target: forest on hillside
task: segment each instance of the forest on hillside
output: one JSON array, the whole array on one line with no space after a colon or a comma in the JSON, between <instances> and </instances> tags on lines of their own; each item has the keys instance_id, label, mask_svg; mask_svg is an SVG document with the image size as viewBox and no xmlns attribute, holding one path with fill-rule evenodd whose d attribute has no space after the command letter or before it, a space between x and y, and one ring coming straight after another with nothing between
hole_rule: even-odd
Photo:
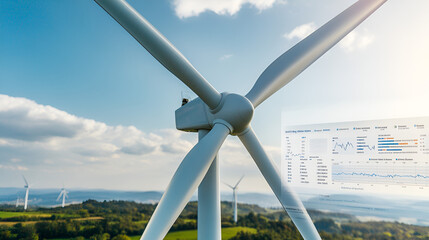
<instances>
[{"instance_id":1,"label":"forest on hillside","mask_svg":"<svg viewBox=\"0 0 429 240\"><path fill-rule=\"evenodd\" d=\"M110 201L98 202L91 199L80 204L71 205L64 208L37 208L27 212L18 211L12 206L0 206L0 240L21 239L82 239L104 240L139 239L156 205L122 201ZM429 227L414 226L395 222L361 222L351 215L332 213L324 213L316 211L309 211L323 239L332 240L341 239L346 240L351 239L386 240L425 239L429 240ZM222 202L222 228L234 230L227 239L235 240L302 239L298 231L284 211L276 209L266 209L255 205L239 204L239 218L237 223L233 223L231 202ZM197 222L197 202L190 202L172 227L169 233L176 233L176 239L196 239L180 233L196 234Z\"/></svg>"}]
</instances>

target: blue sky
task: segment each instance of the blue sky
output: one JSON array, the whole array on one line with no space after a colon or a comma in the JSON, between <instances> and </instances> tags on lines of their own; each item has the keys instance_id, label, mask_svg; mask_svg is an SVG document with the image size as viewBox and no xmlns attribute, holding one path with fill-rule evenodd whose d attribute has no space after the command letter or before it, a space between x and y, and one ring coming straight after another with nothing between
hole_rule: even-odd
<instances>
[{"instance_id":1,"label":"blue sky","mask_svg":"<svg viewBox=\"0 0 429 240\"><path fill-rule=\"evenodd\" d=\"M24 174L39 187L60 187L53 179L72 187L77 187L146 190L164 190L181 159L196 141L194 135L175 132L174 112L180 105L182 94L195 97L192 92L159 64L124 30L93 1L0 1L0 118L0 187L20 186L24 183L19 175ZM429 27L428 0L416 0L411 3L395 0L390 0L342 42L256 110L252 126L275 160L280 160L280 131L282 111L289 117L282 124L312 123L397 117L428 116ZM242 0L224 1L164 0L160 1L128 1L176 46L217 90L246 94L265 68L276 58L310 32L323 24L354 2L348 0L310 1ZM232 136L221 151L223 180L233 182L245 173L242 187L243 191L270 191L249 156Z\"/></svg>"}]
</instances>

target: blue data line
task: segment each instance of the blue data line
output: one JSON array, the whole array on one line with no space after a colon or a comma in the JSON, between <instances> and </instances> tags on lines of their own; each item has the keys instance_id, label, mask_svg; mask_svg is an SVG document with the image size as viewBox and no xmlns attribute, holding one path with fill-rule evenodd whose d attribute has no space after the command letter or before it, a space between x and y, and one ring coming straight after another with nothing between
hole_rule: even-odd
<instances>
[{"instance_id":1,"label":"blue data line","mask_svg":"<svg viewBox=\"0 0 429 240\"><path fill-rule=\"evenodd\" d=\"M345 151L347 151L348 147L354 147L352 143L348 142L345 144L340 143L342 144L340 144L336 142L334 147L333 150L335 151L337 147L337 146L344 150Z\"/></svg>"},{"instance_id":2,"label":"blue data line","mask_svg":"<svg viewBox=\"0 0 429 240\"><path fill-rule=\"evenodd\" d=\"M429 176L421 175L422 174L410 175L391 174L381 175L383 174L371 173L363 173L355 172L349 173L343 172L339 172L337 173L332 173L333 176L338 176L342 175L347 176L359 176L372 177L391 178L412 178L416 179L418 178L429 179Z\"/></svg>"}]
</instances>

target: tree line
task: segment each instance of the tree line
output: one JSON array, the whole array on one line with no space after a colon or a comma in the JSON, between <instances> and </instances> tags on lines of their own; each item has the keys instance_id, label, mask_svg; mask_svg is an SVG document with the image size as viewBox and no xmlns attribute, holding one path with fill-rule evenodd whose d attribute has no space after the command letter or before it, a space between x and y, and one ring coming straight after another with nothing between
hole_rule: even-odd
<instances>
[{"instance_id":1,"label":"tree line","mask_svg":"<svg viewBox=\"0 0 429 240\"><path fill-rule=\"evenodd\" d=\"M14 226L0 225L0 240L28 239L32 240L60 238L82 240L86 239L97 240L127 240L128 236L141 235L156 206L152 204L146 204L124 201L107 201L101 202L89 200L79 204L71 205L64 208L41 208L33 210L45 214L40 216L33 215L15 217L0 220L4 221L19 220ZM424 239L429 240L429 227L423 227L391 222L360 222L353 217L342 214L326 214L319 212L309 211L315 221L315 224L323 239L330 240L355 240L359 239L378 240L391 240ZM230 240L265 240L272 239L281 240L285 239L292 240L302 238L287 214L281 211L266 210L255 205L239 204L239 209L245 209L239 217L237 224L232 220L231 209L231 203L222 201L222 228L241 226L257 229L256 233L240 232ZM190 202L170 230L177 231L197 229L197 202ZM0 207L0 211L12 211L12 208ZM347 220L341 222L335 221L331 218L338 219L342 218Z\"/></svg>"}]
</instances>

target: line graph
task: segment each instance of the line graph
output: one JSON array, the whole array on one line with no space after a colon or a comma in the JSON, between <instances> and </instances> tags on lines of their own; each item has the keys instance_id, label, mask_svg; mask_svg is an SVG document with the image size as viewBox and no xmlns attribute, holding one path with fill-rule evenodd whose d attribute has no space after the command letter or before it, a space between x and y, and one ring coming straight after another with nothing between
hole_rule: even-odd
<instances>
[{"instance_id":1,"label":"line graph","mask_svg":"<svg viewBox=\"0 0 429 240\"><path fill-rule=\"evenodd\" d=\"M336 164L332 166L332 182L354 183L379 184L410 185L429 186L429 165L421 165L417 166L413 165L405 165L395 166L382 164L348 165Z\"/></svg>"},{"instance_id":2,"label":"line graph","mask_svg":"<svg viewBox=\"0 0 429 240\"><path fill-rule=\"evenodd\" d=\"M358 138L356 139L341 139L341 140L337 137L333 137L332 142L332 150L333 154L352 154L354 153L363 154L374 151L377 151L377 146L373 144L368 144L365 139Z\"/></svg>"},{"instance_id":3,"label":"line graph","mask_svg":"<svg viewBox=\"0 0 429 240\"><path fill-rule=\"evenodd\" d=\"M335 142L335 144L333 148L333 151L336 151L337 150L337 146L338 147L344 150L345 151L347 151L349 147L350 147L354 148L353 144L350 142L344 143L346 144L342 143L339 143Z\"/></svg>"},{"instance_id":4,"label":"line graph","mask_svg":"<svg viewBox=\"0 0 429 240\"><path fill-rule=\"evenodd\" d=\"M293 157L304 156L305 153L299 153L287 152L286 155L290 157Z\"/></svg>"},{"instance_id":5,"label":"line graph","mask_svg":"<svg viewBox=\"0 0 429 240\"><path fill-rule=\"evenodd\" d=\"M341 175L358 176L377 177L386 178L418 178L429 179L429 176L427 176L419 174L415 175L411 175L389 174L384 175L375 173L360 173L354 172L350 173L341 172L337 173L333 173L333 175L337 175L337 176Z\"/></svg>"},{"instance_id":6,"label":"line graph","mask_svg":"<svg viewBox=\"0 0 429 240\"><path fill-rule=\"evenodd\" d=\"M356 145L356 141L355 138L345 137L347 138L341 137L334 136L336 137L332 137L332 154L346 154L348 155L356 153L356 148L355 150Z\"/></svg>"}]
</instances>

